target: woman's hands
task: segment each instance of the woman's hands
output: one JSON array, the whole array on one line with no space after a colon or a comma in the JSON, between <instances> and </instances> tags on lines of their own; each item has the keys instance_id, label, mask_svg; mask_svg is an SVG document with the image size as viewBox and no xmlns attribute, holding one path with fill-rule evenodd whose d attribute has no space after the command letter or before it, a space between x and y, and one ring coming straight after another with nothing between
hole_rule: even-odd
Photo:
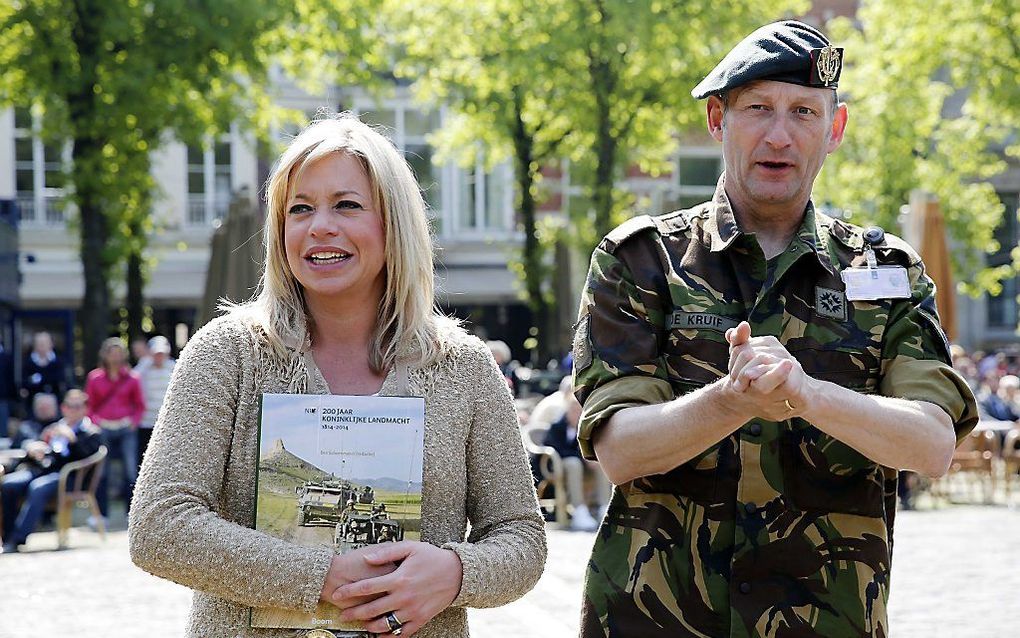
<instances>
[{"instance_id":1,"label":"woman's hands","mask_svg":"<svg viewBox=\"0 0 1020 638\"><path fill-rule=\"evenodd\" d=\"M375 575L340 586L326 600L345 610L342 615L343 620L365 620L367 631L380 634L389 634L391 629L385 615L393 613L402 625L401 636L412 635L436 615L448 607L459 594L463 575L460 559L453 550L441 549L427 543L412 541L402 541L374 546L359 551L369 550L361 557L368 567L379 569L398 564L395 570L389 569L384 575Z\"/></svg>"},{"instance_id":2,"label":"woman's hands","mask_svg":"<svg viewBox=\"0 0 1020 638\"><path fill-rule=\"evenodd\" d=\"M327 576L320 593L320 600L324 602L333 602L331 598L340 587L366 579L376 578L393 572L398 566L391 561L375 562L368 562L367 557L375 548L362 548L333 557ZM379 596L372 596L350 601L352 605L368 602Z\"/></svg>"}]
</instances>

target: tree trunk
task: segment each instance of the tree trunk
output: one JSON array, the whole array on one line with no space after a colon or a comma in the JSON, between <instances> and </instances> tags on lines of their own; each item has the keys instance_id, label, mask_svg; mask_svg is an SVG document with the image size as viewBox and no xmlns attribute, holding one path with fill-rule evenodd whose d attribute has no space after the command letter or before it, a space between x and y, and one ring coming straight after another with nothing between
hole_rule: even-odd
<instances>
[{"instance_id":1,"label":"tree trunk","mask_svg":"<svg viewBox=\"0 0 1020 638\"><path fill-rule=\"evenodd\" d=\"M596 105L597 132L594 151L596 164L592 194L592 201L595 213L594 227L597 241L606 235L612 228L613 190L617 158L618 140L612 129L612 118L610 96L614 82L610 66L601 60L591 64L592 84Z\"/></svg>"},{"instance_id":2,"label":"tree trunk","mask_svg":"<svg viewBox=\"0 0 1020 638\"><path fill-rule=\"evenodd\" d=\"M592 205L594 209L594 230L596 243L612 229L613 191L619 142L618 133L613 131L612 97L615 93L620 81L619 70L615 68L611 57L617 55L605 31L612 19L605 3L601 0L595 0L590 8L599 18L593 27L594 31L587 48L587 57L590 89L595 101L595 116L596 133L592 151L594 156L595 166L591 191Z\"/></svg>"},{"instance_id":3,"label":"tree trunk","mask_svg":"<svg viewBox=\"0 0 1020 638\"><path fill-rule=\"evenodd\" d=\"M127 312L127 322L129 343L145 336L142 325L144 317L144 279L140 244L134 243L127 262L126 293L125 305ZM140 222L136 221L132 224L131 231L134 237L139 237L142 231Z\"/></svg>"},{"instance_id":4,"label":"tree trunk","mask_svg":"<svg viewBox=\"0 0 1020 638\"><path fill-rule=\"evenodd\" d=\"M538 330L538 354L540 362L547 360L551 355L557 333L551 322L552 314L549 302L543 291L546 269L543 260L543 249L539 242L536 230L537 203L535 199L534 186L538 169L534 156L534 136L527 128L523 118L523 98L519 87L515 87L513 92L514 126L512 133L515 164L515 172L524 237L522 261L524 268L523 274L526 300L533 312Z\"/></svg>"},{"instance_id":5,"label":"tree trunk","mask_svg":"<svg viewBox=\"0 0 1020 638\"><path fill-rule=\"evenodd\" d=\"M78 315L81 328L84 369L89 370L95 367L101 342L109 335L110 305L110 295L107 278L110 268L107 256L108 225L98 190L94 187L96 176L90 173L88 167L98 162L102 146L100 141L82 136L75 139L73 154L74 167L72 171L80 217L80 245L85 287L81 307Z\"/></svg>"},{"instance_id":6,"label":"tree trunk","mask_svg":"<svg viewBox=\"0 0 1020 638\"><path fill-rule=\"evenodd\" d=\"M82 339L83 364L86 371L95 367L101 342L108 334L110 315L110 296L107 278L110 268L107 244L109 233L102 192L103 153L104 139L99 131L102 109L95 91L98 81L97 62L102 56L102 44L99 39L100 30L94 22L100 18L92 6L84 7L76 3L74 7L77 20L70 31L73 45L77 53L80 71L77 81L68 90L67 101L70 120L73 124L72 179L75 190L74 198L80 215L80 245L85 287L79 317Z\"/></svg>"}]
</instances>

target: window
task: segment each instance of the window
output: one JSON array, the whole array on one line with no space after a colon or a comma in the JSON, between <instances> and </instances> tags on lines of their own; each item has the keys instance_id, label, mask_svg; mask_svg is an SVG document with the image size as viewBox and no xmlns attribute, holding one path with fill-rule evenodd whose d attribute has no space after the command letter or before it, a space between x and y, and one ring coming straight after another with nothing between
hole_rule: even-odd
<instances>
[{"instance_id":1,"label":"window","mask_svg":"<svg viewBox=\"0 0 1020 638\"><path fill-rule=\"evenodd\" d=\"M478 233L510 230L512 215L512 203L508 197L511 192L508 187L511 178L508 166L504 164L497 167L490 172L486 172L483 164L479 162L473 170L467 169L459 171L459 197L457 203L457 230L466 233Z\"/></svg>"},{"instance_id":2,"label":"window","mask_svg":"<svg viewBox=\"0 0 1020 638\"><path fill-rule=\"evenodd\" d=\"M38 134L39 126L30 110L26 108L15 108L15 189L22 223L30 225L62 225L65 220L64 203L66 174L65 167L69 160L70 146L43 142Z\"/></svg>"},{"instance_id":3,"label":"window","mask_svg":"<svg viewBox=\"0 0 1020 638\"><path fill-rule=\"evenodd\" d=\"M439 126L439 111L423 111L415 109L402 101L394 101L378 106L374 105L365 107L359 111L359 116L362 121L376 128L394 143L403 154L417 180L435 227L437 234L442 231L442 217L440 213L443 205L441 179L441 171L432 163L433 151L425 137Z\"/></svg>"},{"instance_id":4,"label":"window","mask_svg":"<svg viewBox=\"0 0 1020 638\"><path fill-rule=\"evenodd\" d=\"M687 208L706 201L712 198L719 178L723 170L722 159L716 152L710 154L694 153L687 155L682 154L677 160L677 176L678 180L677 189L676 208Z\"/></svg>"},{"instance_id":5,"label":"window","mask_svg":"<svg viewBox=\"0 0 1020 638\"><path fill-rule=\"evenodd\" d=\"M1002 282L1002 292L997 296L988 296L987 319L989 328L1000 328L1011 329L1016 328L1020 311L1018 307L1017 297L1020 293L1018 282L1020 278L1015 277Z\"/></svg>"},{"instance_id":6,"label":"window","mask_svg":"<svg viewBox=\"0 0 1020 638\"><path fill-rule=\"evenodd\" d=\"M1011 263L1011 252L1020 242L1020 224L1017 217L1020 206L1020 193L998 193L1006 209L1002 221L995 231L995 237L999 244L999 250L987 255L987 264L992 267ZM1004 329L1016 329L1020 315L1020 308L1017 297L1020 293L1020 276L1003 281L1002 292L996 296L987 295L987 324L989 328Z\"/></svg>"},{"instance_id":7,"label":"window","mask_svg":"<svg viewBox=\"0 0 1020 638\"><path fill-rule=\"evenodd\" d=\"M721 160L717 157L678 157L678 176L681 187L702 187L714 189L721 173Z\"/></svg>"},{"instance_id":8,"label":"window","mask_svg":"<svg viewBox=\"0 0 1020 638\"><path fill-rule=\"evenodd\" d=\"M369 102L356 110L362 121L379 128L401 151L411 168L422 192L437 235L505 233L513 229L511 174L508 166L500 166L488 173L480 162L472 169L464 169L451 165L437 166L433 163L434 151L426 137L441 125L442 114L438 111L426 111L414 108L408 99L398 97L379 104Z\"/></svg>"},{"instance_id":9,"label":"window","mask_svg":"<svg viewBox=\"0 0 1020 638\"><path fill-rule=\"evenodd\" d=\"M232 151L229 141L221 140L205 147L188 145L187 152L188 211L187 222L192 225L207 225L225 217L232 195L231 181Z\"/></svg>"},{"instance_id":10,"label":"window","mask_svg":"<svg viewBox=\"0 0 1020 638\"><path fill-rule=\"evenodd\" d=\"M440 192L440 187L438 179L438 172L435 168L432 161L433 153L430 145L414 143L406 145L405 152L405 157L409 164L422 191L423 197L431 211L437 211L441 207Z\"/></svg>"}]
</instances>

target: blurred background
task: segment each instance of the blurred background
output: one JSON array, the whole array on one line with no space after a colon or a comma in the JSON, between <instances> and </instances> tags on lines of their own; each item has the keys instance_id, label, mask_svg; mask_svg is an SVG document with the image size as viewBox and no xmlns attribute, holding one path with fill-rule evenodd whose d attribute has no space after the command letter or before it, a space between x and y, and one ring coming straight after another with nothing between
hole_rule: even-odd
<instances>
[{"instance_id":1,"label":"blurred background","mask_svg":"<svg viewBox=\"0 0 1020 638\"><path fill-rule=\"evenodd\" d=\"M1017 352L1017 296L1020 97L1017 0L736 1L720 3L649 0L500 1L280 0L136 1L9 0L0 6L0 339L18 376L35 332L48 331L73 380L95 365L99 341L113 333L134 340L165 334L176 354L191 334L214 314L217 298L247 299L255 289L261 256L262 185L282 145L318 112L352 111L384 130L411 163L429 206L437 243L437 281L443 310L466 319L479 335L507 343L511 361L542 371L567 357L578 296L592 247L609 228L633 214L665 212L707 200L722 169L720 150L704 129L703 105L689 96L690 89L738 39L763 22L795 15L823 28L847 51L840 94L851 108L847 142L826 162L813 199L824 211L862 225L877 223L921 248L941 289L940 309L953 341L970 350Z\"/></svg>"},{"instance_id":2,"label":"blurred background","mask_svg":"<svg viewBox=\"0 0 1020 638\"><path fill-rule=\"evenodd\" d=\"M839 95L850 106L847 138L815 182L814 203L827 214L901 235L919 250L939 288L938 307L953 346L954 363L979 395L982 423L956 454L949 476L935 483L904 475L897 529L897 581L890 608L894 627L905 636L1011 636L1006 619L1020 615L1015 548L1020 461L1020 276L1020 0L730 0L726 2L645 0L5 0L0 3L0 449L0 461L14 469L22 423L46 424L34 397L55 395L46 413L56 418L56 400L96 365L100 342L113 334L131 342L131 363L146 371L154 356L172 360L224 297L240 302L255 293L262 261L263 185L283 145L317 114L352 111L384 132L403 153L419 181L435 233L438 303L488 342L512 387L551 534L550 564L538 590L503 611L471 612L479 636L575 634L581 582L591 538L579 509L600 514L605 486L588 476L585 498L565 497L562 451L549 444L548 426L565 415L573 321L591 250L609 229L636 213L660 214L710 199L722 169L721 149L706 133L703 105L689 91L739 39L764 22L795 16L824 29L846 55ZM187 612L187 590L145 575L130 564L126 551L126 494L112 504L106 541L85 527L85 511L74 513L67 552L52 552L61 540L48 522L18 554L6 558L0 585L0 614L0 637L69 626L49 609L88 608L81 635L178 635ZM145 389L160 400L167 379L155 374Z\"/></svg>"}]
</instances>

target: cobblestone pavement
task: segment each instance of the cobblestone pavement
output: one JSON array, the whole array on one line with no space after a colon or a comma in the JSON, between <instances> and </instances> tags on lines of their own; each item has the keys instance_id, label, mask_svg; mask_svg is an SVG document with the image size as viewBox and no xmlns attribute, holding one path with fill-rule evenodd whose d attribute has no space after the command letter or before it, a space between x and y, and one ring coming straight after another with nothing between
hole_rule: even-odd
<instances>
[{"instance_id":1,"label":"cobblestone pavement","mask_svg":"<svg viewBox=\"0 0 1020 638\"><path fill-rule=\"evenodd\" d=\"M901 512L898 516L890 611L893 638L1003 638L1020 636L1020 511L999 506L954 506L934 510ZM0 556L0 638L69 635L79 638L171 638L182 634L191 594L187 589L149 575L134 567L128 558L126 531L113 531L104 544L86 528L72 530L70 551L53 551L57 540L52 532L35 534L21 553ZM519 601L498 609L470 611L472 635L479 638L566 638L576 636L583 572L593 538L591 534L549 530L550 559L545 573L535 590Z\"/></svg>"}]
</instances>

